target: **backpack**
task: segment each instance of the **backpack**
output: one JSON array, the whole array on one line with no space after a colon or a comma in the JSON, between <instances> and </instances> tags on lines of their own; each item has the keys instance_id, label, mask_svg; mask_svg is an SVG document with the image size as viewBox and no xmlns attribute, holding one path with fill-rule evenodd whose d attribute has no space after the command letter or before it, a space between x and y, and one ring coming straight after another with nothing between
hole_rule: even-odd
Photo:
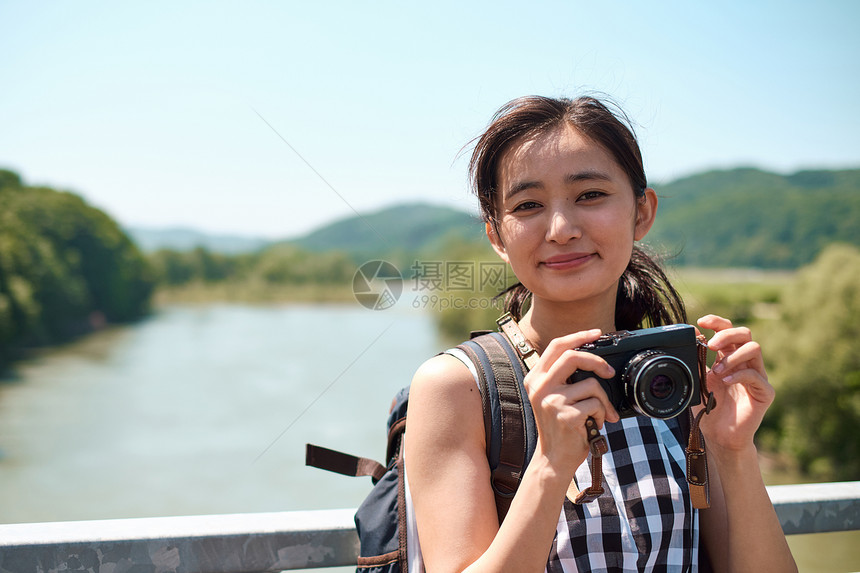
<instances>
[{"instance_id":1,"label":"backpack","mask_svg":"<svg viewBox=\"0 0 860 573\"><path fill-rule=\"evenodd\" d=\"M529 460L534 452L537 438L533 413L523 386L525 371L517 353L506 336L499 332L474 332L471 339L457 346L471 360L477 372L485 424L488 462L492 471L492 482L500 524L506 514ZM405 430L409 390L408 385L396 394L388 418L388 437L385 464L366 458L351 455L310 444L306 445L306 465L351 476L370 476L374 487L356 511L355 522L360 542L360 549L357 565L357 573L407 573L407 529L402 437Z\"/></svg>"}]
</instances>

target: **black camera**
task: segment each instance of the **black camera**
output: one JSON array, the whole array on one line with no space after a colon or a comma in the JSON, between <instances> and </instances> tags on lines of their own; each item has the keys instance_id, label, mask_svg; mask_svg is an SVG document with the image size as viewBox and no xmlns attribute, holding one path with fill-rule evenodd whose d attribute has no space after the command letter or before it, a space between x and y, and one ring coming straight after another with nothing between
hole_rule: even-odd
<instances>
[{"instance_id":1,"label":"black camera","mask_svg":"<svg viewBox=\"0 0 860 573\"><path fill-rule=\"evenodd\" d=\"M596 378L605 391L611 403L622 417L629 417L640 414L654 418L667 419L677 416L689 406L701 403L696 331L692 325L676 324L639 330L608 333L578 349L601 356L615 369L616 375L610 379L604 379L588 371L576 371L567 382L573 383L592 377Z\"/></svg>"}]
</instances>

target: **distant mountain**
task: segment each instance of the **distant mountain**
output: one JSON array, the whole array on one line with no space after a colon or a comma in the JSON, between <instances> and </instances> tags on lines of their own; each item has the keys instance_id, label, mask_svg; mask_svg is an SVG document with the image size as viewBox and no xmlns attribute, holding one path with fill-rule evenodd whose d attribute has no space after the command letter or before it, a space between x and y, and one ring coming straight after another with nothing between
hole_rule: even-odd
<instances>
[{"instance_id":1,"label":"distant mountain","mask_svg":"<svg viewBox=\"0 0 860 573\"><path fill-rule=\"evenodd\" d=\"M471 242L484 239L484 225L474 216L462 211L447 207L421 203L395 205L373 212L334 221L300 237L281 241L272 241L261 238L224 235L213 235L186 228L157 229L129 228L127 232L143 251L151 252L161 249L189 251L197 247L224 254L236 254L257 251L270 247L289 245L312 252L341 251L358 260L373 256L381 257L399 253L414 253L437 249L453 242Z\"/></svg>"},{"instance_id":2,"label":"distant mountain","mask_svg":"<svg viewBox=\"0 0 860 573\"><path fill-rule=\"evenodd\" d=\"M357 259L372 256L385 256L397 253L412 253L432 251L452 242L472 242L484 238L484 225L477 217L456 209L435 205L417 203L393 206L375 212L343 219L324 226L300 238L289 241L293 245L312 251L341 250Z\"/></svg>"},{"instance_id":3,"label":"distant mountain","mask_svg":"<svg viewBox=\"0 0 860 573\"><path fill-rule=\"evenodd\" d=\"M190 251L197 247L202 247L210 251L226 254L238 254L256 251L268 245L270 241L264 238L240 236L208 234L193 229L183 228L152 229L133 227L126 230L138 247L145 252L153 252L163 248L178 251Z\"/></svg>"},{"instance_id":4,"label":"distant mountain","mask_svg":"<svg viewBox=\"0 0 860 573\"><path fill-rule=\"evenodd\" d=\"M722 267L795 268L811 262L824 246L837 241L860 246L860 170L807 170L788 175L781 175L752 168L706 172L655 187L660 199L658 219L648 238L649 243L659 244L676 256L672 262L679 265Z\"/></svg>"}]
</instances>

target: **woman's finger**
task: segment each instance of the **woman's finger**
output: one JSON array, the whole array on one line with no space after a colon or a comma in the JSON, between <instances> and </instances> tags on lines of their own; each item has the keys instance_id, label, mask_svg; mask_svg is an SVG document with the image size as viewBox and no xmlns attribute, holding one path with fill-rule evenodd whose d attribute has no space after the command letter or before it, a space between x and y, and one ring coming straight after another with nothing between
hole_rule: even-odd
<instances>
[{"instance_id":1,"label":"woman's finger","mask_svg":"<svg viewBox=\"0 0 860 573\"><path fill-rule=\"evenodd\" d=\"M717 315L710 314L698 319L697 323L700 327L718 332L725 329L733 327L731 321Z\"/></svg>"},{"instance_id":2,"label":"woman's finger","mask_svg":"<svg viewBox=\"0 0 860 573\"><path fill-rule=\"evenodd\" d=\"M708 343L709 348L716 351L729 350L733 347L738 347L752 340L752 334L748 327L734 327L719 331L712 337Z\"/></svg>"},{"instance_id":3,"label":"woman's finger","mask_svg":"<svg viewBox=\"0 0 860 573\"><path fill-rule=\"evenodd\" d=\"M572 350L565 350L554 362L543 365L543 370L534 369L526 376L525 383L526 388L530 395L539 400L541 396L553 391L558 387L566 385L575 372L584 371L595 374L604 378L609 378L615 375L614 369L606 363L605 359L590 353Z\"/></svg>"},{"instance_id":4,"label":"woman's finger","mask_svg":"<svg viewBox=\"0 0 860 573\"><path fill-rule=\"evenodd\" d=\"M723 378L732 374L738 369L747 368L753 369L763 376L766 376L760 345L754 341L749 341L733 351L725 354L713 365L711 369L713 373Z\"/></svg>"},{"instance_id":5,"label":"woman's finger","mask_svg":"<svg viewBox=\"0 0 860 573\"><path fill-rule=\"evenodd\" d=\"M594 419L598 428L602 428L605 421L610 420L610 416L603 402L597 396L573 403L565 413L561 415L561 419L571 428L581 433L586 440L588 439L585 424L589 417Z\"/></svg>"},{"instance_id":6,"label":"woman's finger","mask_svg":"<svg viewBox=\"0 0 860 573\"><path fill-rule=\"evenodd\" d=\"M550 364L554 363L565 351L576 349L588 343L593 342L599 338L602 334L601 329L591 329L593 330L581 331L554 339L548 344L541 356L541 361Z\"/></svg>"},{"instance_id":7,"label":"woman's finger","mask_svg":"<svg viewBox=\"0 0 860 573\"><path fill-rule=\"evenodd\" d=\"M567 399L567 403L576 407L582 402L595 399L600 403L600 426L604 417L610 421L617 422L620 418L618 413L610 401L604 389L596 379L592 377L567 385L559 390Z\"/></svg>"},{"instance_id":8,"label":"woman's finger","mask_svg":"<svg viewBox=\"0 0 860 573\"><path fill-rule=\"evenodd\" d=\"M612 378L616 373L613 367L608 364L603 358L594 354L582 351L568 350L554 363L548 375L548 379L562 381L564 386L558 390L566 395L572 401L582 400L593 396L601 400L612 421L619 419L618 414L609 401L605 391L594 376L598 376L605 379ZM587 377L571 384L571 378L578 372L588 372Z\"/></svg>"},{"instance_id":9,"label":"woman's finger","mask_svg":"<svg viewBox=\"0 0 860 573\"><path fill-rule=\"evenodd\" d=\"M607 363L605 359L597 355L588 352L573 350L567 350L558 357L550 368L547 373L551 376L557 376L566 379L570 377L577 371L584 371L591 372L603 378L610 378L615 375L615 370Z\"/></svg>"},{"instance_id":10,"label":"woman's finger","mask_svg":"<svg viewBox=\"0 0 860 573\"><path fill-rule=\"evenodd\" d=\"M765 377L758 370L747 368L732 373L722 377L722 382L728 387L736 385L743 386L747 394L755 401L769 405L775 396L775 390Z\"/></svg>"},{"instance_id":11,"label":"woman's finger","mask_svg":"<svg viewBox=\"0 0 860 573\"><path fill-rule=\"evenodd\" d=\"M619 415L612 405L605 391L596 379L592 377L570 384L566 383L547 387L541 392L529 387L529 398L532 404L542 409L548 408L554 412L552 416L561 415L572 407L578 408L577 404L590 400L596 400L600 405L600 415L601 423L604 418L614 422L620 419Z\"/></svg>"}]
</instances>

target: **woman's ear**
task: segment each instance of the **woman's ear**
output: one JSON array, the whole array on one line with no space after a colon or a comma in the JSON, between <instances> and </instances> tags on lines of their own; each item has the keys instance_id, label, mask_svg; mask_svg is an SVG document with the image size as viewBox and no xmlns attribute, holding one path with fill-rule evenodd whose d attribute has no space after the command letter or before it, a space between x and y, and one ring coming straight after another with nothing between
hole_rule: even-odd
<instances>
[{"instance_id":1,"label":"woman's ear","mask_svg":"<svg viewBox=\"0 0 860 573\"><path fill-rule=\"evenodd\" d=\"M495 225L490 222L485 222L485 231L490 242L493 248L503 261L507 263L509 262L504 244L498 234Z\"/></svg>"},{"instance_id":2,"label":"woman's ear","mask_svg":"<svg viewBox=\"0 0 860 573\"><path fill-rule=\"evenodd\" d=\"M647 234L655 221L658 205L658 199L655 191L651 188L647 188L643 196L638 199L637 204L637 216L634 231L634 239L638 241L644 238Z\"/></svg>"}]
</instances>

